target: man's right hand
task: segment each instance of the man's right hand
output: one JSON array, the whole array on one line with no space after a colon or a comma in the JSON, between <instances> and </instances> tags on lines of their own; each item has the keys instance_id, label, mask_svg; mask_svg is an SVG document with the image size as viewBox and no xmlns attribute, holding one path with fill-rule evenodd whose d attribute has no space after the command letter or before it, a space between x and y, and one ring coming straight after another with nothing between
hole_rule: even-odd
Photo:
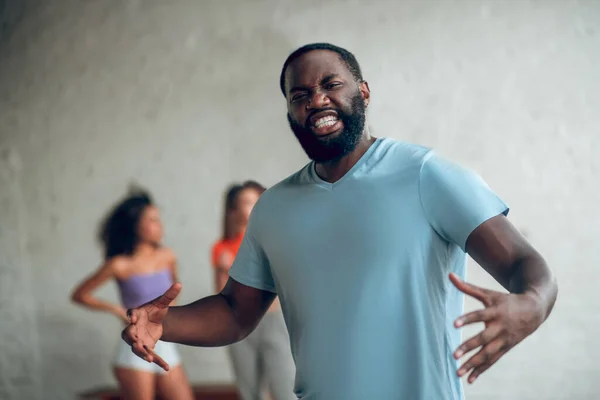
<instances>
[{"instance_id":1,"label":"man's right hand","mask_svg":"<svg viewBox=\"0 0 600 400\"><path fill-rule=\"evenodd\" d=\"M169 306L173 300L177 297L181 290L182 286L180 283L175 283L161 296L135 309L128 310L129 324L122 332L122 339L129 344L135 354L146 361L155 363L168 372L170 366L163 360L155 355L153 351L155 345L161 337L163 333L163 321L167 314Z\"/></svg>"}]
</instances>

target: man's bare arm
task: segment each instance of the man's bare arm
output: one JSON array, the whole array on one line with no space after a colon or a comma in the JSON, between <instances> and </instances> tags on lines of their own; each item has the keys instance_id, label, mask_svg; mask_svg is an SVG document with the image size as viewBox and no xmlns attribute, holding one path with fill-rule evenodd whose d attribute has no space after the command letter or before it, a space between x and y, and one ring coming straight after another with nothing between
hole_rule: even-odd
<instances>
[{"instance_id":1,"label":"man's bare arm","mask_svg":"<svg viewBox=\"0 0 600 400\"><path fill-rule=\"evenodd\" d=\"M558 288L553 275L542 256L537 252L503 214L489 220L478 227L469 237L466 244L466 248L469 255L509 292L517 294L528 294L538 299L543 312L542 321L546 319L550 313L556 300Z\"/></svg>"},{"instance_id":2,"label":"man's bare arm","mask_svg":"<svg viewBox=\"0 0 600 400\"><path fill-rule=\"evenodd\" d=\"M556 300L558 289L554 277L542 257L502 214L485 222L472 232L466 243L467 252L510 293L502 293L482 288L462 281L455 275L450 276L452 283L464 293L482 302L484 308L459 317L455 322L456 328L479 322L485 323L484 330L461 344L454 354L455 358L459 359L472 350L479 349L477 353L464 362L457 372L461 377L471 372L467 381L472 384L477 377L498 361L502 356L536 330L548 317Z\"/></svg>"},{"instance_id":3,"label":"man's bare arm","mask_svg":"<svg viewBox=\"0 0 600 400\"><path fill-rule=\"evenodd\" d=\"M163 333L161 340L168 342L174 342L193 346L212 347L228 345L243 339L253 331L275 298L276 294L243 285L230 278L222 291L218 294L204 298L184 306L170 307L163 323Z\"/></svg>"}]
</instances>

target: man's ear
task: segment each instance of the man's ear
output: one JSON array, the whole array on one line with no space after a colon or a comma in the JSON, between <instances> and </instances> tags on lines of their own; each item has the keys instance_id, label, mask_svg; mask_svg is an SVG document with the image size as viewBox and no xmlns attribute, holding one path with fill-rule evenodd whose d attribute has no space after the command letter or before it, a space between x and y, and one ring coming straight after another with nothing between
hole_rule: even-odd
<instances>
[{"instance_id":1,"label":"man's ear","mask_svg":"<svg viewBox=\"0 0 600 400\"><path fill-rule=\"evenodd\" d=\"M363 98L364 103L365 107L368 107L370 102L370 89L368 83L369 82L364 81L360 83L359 89Z\"/></svg>"}]
</instances>

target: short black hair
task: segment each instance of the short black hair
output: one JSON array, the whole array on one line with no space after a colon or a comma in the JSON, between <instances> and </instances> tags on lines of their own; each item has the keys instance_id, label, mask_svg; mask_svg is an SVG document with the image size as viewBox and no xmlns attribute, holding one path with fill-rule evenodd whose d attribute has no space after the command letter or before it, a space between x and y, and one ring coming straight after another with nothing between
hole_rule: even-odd
<instances>
[{"instance_id":1,"label":"short black hair","mask_svg":"<svg viewBox=\"0 0 600 400\"><path fill-rule=\"evenodd\" d=\"M361 69L359 64L354 55L347 50L329 43L311 43L303 46L297 49L289 55L283 65L280 77L280 89L285 97L285 74L289 64L302 55L315 50L328 50L337 53L340 58L358 82L362 82L363 80Z\"/></svg>"}]
</instances>

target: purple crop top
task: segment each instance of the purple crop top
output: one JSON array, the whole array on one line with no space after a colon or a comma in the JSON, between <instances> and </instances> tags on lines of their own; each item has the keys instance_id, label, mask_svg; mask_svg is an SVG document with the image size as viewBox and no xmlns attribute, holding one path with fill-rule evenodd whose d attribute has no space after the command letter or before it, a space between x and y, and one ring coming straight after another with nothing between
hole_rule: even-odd
<instances>
[{"instance_id":1,"label":"purple crop top","mask_svg":"<svg viewBox=\"0 0 600 400\"><path fill-rule=\"evenodd\" d=\"M166 269L156 272L134 275L124 280L117 280L123 306L126 308L136 308L162 295L173 283L170 269Z\"/></svg>"}]
</instances>

